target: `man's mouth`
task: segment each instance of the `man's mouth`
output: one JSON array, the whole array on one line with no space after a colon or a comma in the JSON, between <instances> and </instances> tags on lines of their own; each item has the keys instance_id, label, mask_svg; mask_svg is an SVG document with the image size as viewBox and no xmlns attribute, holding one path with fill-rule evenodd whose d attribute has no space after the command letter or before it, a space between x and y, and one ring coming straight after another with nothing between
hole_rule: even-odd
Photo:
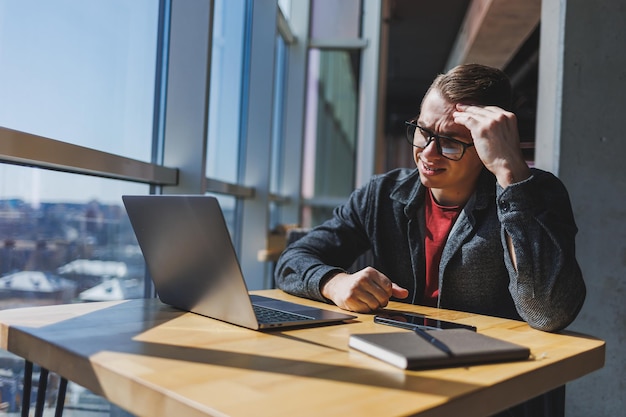
<instances>
[{"instance_id":1,"label":"man's mouth","mask_svg":"<svg viewBox=\"0 0 626 417\"><path fill-rule=\"evenodd\" d=\"M424 172L427 174L435 174L441 172L445 170L444 168L441 168L431 164L429 164L421 160L421 164Z\"/></svg>"}]
</instances>

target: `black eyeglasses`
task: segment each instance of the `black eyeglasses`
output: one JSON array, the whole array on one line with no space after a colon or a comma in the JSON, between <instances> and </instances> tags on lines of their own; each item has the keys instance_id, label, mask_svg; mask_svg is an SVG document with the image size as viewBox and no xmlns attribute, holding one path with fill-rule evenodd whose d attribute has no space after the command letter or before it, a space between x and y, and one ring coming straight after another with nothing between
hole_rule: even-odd
<instances>
[{"instance_id":1,"label":"black eyeglasses","mask_svg":"<svg viewBox=\"0 0 626 417\"><path fill-rule=\"evenodd\" d=\"M416 124L415 120L404 122L407 126L406 133L406 138L413 147L424 149L434 140L437 149L440 155L450 160L458 161L462 158L467 148L475 145L472 143L467 143L450 137L439 135L431 131Z\"/></svg>"}]
</instances>

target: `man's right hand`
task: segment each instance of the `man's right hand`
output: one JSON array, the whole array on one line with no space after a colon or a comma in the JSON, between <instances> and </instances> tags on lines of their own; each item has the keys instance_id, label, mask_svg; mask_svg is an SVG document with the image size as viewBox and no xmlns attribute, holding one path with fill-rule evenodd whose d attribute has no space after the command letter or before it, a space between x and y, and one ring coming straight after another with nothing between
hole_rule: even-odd
<instances>
[{"instance_id":1,"label":"man's right hand","mask_svg":"<svg viewBox=\"0 0 626 417\"><path fill-rule=\"evenodd\" d=\"M346 310L362 313L370 312L386 306L391 296L402 299L408 297L408 290L401 287L392 282L388 277L371 267L367 267L352 274L344 273L339 273L322 283L321 288L322 295L333 302L339 307Z\"/></svg>"}]
</instances>

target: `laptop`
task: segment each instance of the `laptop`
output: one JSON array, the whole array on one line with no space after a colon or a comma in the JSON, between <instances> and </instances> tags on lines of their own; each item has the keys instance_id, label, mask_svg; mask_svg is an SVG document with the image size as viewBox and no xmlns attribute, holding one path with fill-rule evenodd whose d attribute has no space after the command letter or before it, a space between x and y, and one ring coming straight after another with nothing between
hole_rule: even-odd
<instances>
[{"instance_id":1,"label":"laptop","mask_svg":"<svg viewBox=\"0 0 626 417\"><path fill-rule=\"evenodd\" d=\"M215 197L200 195L124 195L122 199L158 295L162 302L174 307L247 328L257 330L339 323L355 318L355 316L256 295L249 294L219 202Z\"/></svg>"}]
</instances>

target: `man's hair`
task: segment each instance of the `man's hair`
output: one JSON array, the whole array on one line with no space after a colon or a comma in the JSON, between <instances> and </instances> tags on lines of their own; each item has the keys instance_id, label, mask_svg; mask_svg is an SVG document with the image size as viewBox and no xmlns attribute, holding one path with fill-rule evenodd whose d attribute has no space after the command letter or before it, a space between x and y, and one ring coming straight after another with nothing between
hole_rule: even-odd
<instances>
[{"instance_id":1,"label":"man's hair","mask_svg":"<svg viewBox=\"0 0 626 417\"><path fill-rule=\"evenodd\" d=\"M457 103L483 105L491 105L500 107L511 112L512 102L512 89L510 81L507 75L499 69L479 64L462 64L451 69L447 72L437 76L428 90L426 95L433 90L439 91L443 98L452 103Z\"/></svg>"}]
</instances>

